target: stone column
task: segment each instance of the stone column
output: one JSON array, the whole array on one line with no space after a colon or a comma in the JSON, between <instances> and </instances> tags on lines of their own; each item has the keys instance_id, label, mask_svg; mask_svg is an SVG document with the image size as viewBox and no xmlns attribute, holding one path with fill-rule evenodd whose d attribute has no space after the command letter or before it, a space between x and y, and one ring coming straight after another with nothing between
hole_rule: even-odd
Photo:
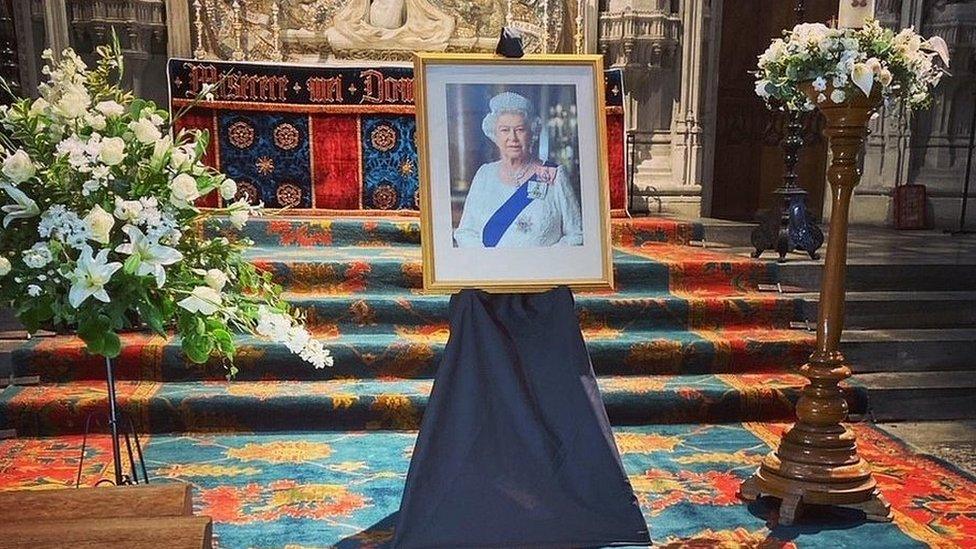
<instances>
[{"instance_id":1,"label":"stone column","mask_svg":"<svg viewBox=\"0 0 976 549\"><path fill-rule=\"evenodd\" d=\"M976 99L973 94L976 83L976 1L954 3L925 2L920 27L923 36L939 35L949 44L951 76L945 77L936 89L931 109L917 113L912 119L912 145L908 181L926 185L929 202L929 216L935 226L941 228L958 226L967 154L968 132ZM970 207L969 226L976 226L976 209Z\"/></svg>"},{"instance_id":2,"label":"stone column","mask_svg":"<svg viewBox=\"0 0 976 549\"><path fill-rule=\"evenodd\" d=\"M44 13L46 40L46 44L53 52L56 58L60 55L62 51L70 46L70 40L65 0L44 0Z\"/></svg>"},{"instance_id":3,"label":"stone column","mask_svg":"<svg viewBox=\"0 0 976 549\"><path fill-rule=\"evenodd\" d=\"M945 78L935 90L931 108L911 115L899 107L882 111L883 115L871 123L872 134L867 143L864 157L862 185L857 189L851 210L851 222L890 226L894 221L893 187L907 183L917 183L927 186L929 219L937 227L954 227L958 222L966 158L965 149L946 147L966 145L974 101L972 91L976 77L972 70L976 36L976 1L945 3L921 0L880 0L877 6L879 21L893 28L915 27L925 37L941 35L949 45L952 76ZM825 217L829 216L829 202L824 209ZM970 219L976 220L976 212Z\"/></svg>"},{"instance_id":4,"label":"stone column","mask_svg":"<svg viewBox=\"0 0 976 549\"><path fill-rule=\"evenodd\" d=\"M167 52L170 57L182 57L187 58L191 57L192 51L189 9L189 0L166 0L165 4L166 12Z\"/></svg>"},{"instance_id":5,"label":"stone column","mask_svg":"<svg viewBox=\"0 0 976 549\"><path fill-rule=\"evenodd\" d=\"M599 49L606 57L606 66L624 69L624 86L627 91L625 102L628 132L641 132L640 139L645 143L638 146L634 204L637 209L647 209L654 212L673 211L673 196L668 189L674 186L674 174L672 168L672 119L675 113L676 89L681 79L681 68L677 64L682 22L679 12L673 11L671 0L611 0L599 17Z\"/></svg>"},{"instance_id":6,"label":"stone column","mask_svg":"<svg viewBox=\"0 0 976 549\"><path fill-rule=\"evenodd\" d=\"M712 199L712 184L713 178L717 120L718 65L719 61L722 23L722 12L723 4L722 0L709 0L707 19L705 56L706 64L704 90L704 101L702 105L700 118L703 129L701 133L702 146L702 157L700 169L701 176L699 182L701 189L701 216L706 217L710 215Z\"/></svg>"},{"instance_id":7,"label":"stone column","mask_svg":"<svg viewBox=\"0 0 976 549\"><path fill-rule=\"evenodd\" d=\"M703 154L702 97L706 87L706 58L705 51L708 26L706 22L707 0L684 0L681 6L682 49L680 71L680 90L671 127L671 182L658 188L659 192L668 197L672 211L695 217L700 216L703 167Z\"/></svg>"},{"instance_id":8,"label":"stone column","mask_svg":"<svg viewBox=\"0 0 976 549\"><path fill-rule=\"evenodd\" d=\"M599 9L598 0L578 0L578 8L583 20L583 53L591 54L599 52Z\"/></svg>"},{"instance_id":9,"label":"stone column","mask_svg":"<svg viewBox=\"0 0 976 549\"><path fill-rule=\"evenodd\" d=\"M856 189L851 211L850 222L882 225L893 223L893 187L907 183L909 154L910 122L908 112L901 105L881 109L878 116L869 123L870 134L865 143L861 183ZM896 30L913 25L918 28L922 0L879 0L876 5L876 17L883 26ZM831 205L830 201L824 201L824 219L829 218Z\"/></svg>"}]
</instances>

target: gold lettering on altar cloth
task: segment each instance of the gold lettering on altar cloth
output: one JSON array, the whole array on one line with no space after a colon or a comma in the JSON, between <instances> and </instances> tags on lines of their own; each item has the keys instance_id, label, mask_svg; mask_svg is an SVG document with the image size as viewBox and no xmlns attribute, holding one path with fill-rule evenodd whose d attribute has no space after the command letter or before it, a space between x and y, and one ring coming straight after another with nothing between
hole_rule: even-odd
<instances>
[{"instance_id":1,"label":"gold lettering on altar cloth","mask_svg":"<svg viewBox=\"0 0 976 549\"><path fill-rule=\"evenodd\" d=\"M327 78L321 77L311 77L305 82L309 93L309 101L313 103L341 103L344 101L343 94L343 86L342 75Z\"/></svg>"},{"instance_id":2,"label":"gold lettering on altar cloth","mask_svg":"<svg viewBox=\"0 0 976 549\"><path fill-rule=\"evenodd\" d=\"M214 86L212 91L215 100L228 100L274 102L285 102L289 80L287 76L245 74L237 72L222 73L215 66L207 64L195 64L187 63L184 67L188 68L190 73L190 84L189 89L186 93L186 97L195 97L202 91L204 85Z\"/></svg>"},{"instance_id":3,"label":"gold lettering on altar cloth","mask_svg":"<svg viewBox=\"0 0 976 549\"><path fill-rule=\"evenodd\" d=\"M367 69L360 72L363 86L363 102L374 103L400 103L413 104L413 78L395 78L385 77L382 72L374 69Z\"/></svg>"}]
</instances>

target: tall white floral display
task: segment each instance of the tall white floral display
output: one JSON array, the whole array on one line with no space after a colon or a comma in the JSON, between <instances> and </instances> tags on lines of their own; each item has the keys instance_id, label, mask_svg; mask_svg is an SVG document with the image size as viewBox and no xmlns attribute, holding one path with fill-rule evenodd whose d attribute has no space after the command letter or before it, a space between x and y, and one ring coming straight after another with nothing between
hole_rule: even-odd
<instances>
[{"instance_id":1,"label":"tall white floral display","mask_svg":"<svg viewBox=\"0 0 976 549\"><path fill-rule=\"evenodd\" d=\"M2 226L0 233L0 299L11 308L30 333L43 329L79 335L90 353L106 357L117 483L124 482L120 468L112 361L121 351L120 331L147 329L161 334L176 331L187 359L196 363L222 359L229 376L236 375L234 331L275 339L319 369L333 364L328 350L308 332L280 296L280 288L245 260L242 253L251 242L204 237L198 225L209 216L226 215L238 228L261 211L241 199L222 209L202 211L193 206L196 199L215 191L228 201L237 194L236 182L201 164L209 135L185 132L172 136L167 112L120 89L122 58L118 44L97 48L98 64L90 70L72 50L65 50L57 63L45 52L47 82L40 85L38 100L18 99L0 111Z\"/></svg>"},{"instance_id":2,"label":"tall white floral display","mask_svg":"<svg viewBox=\"0 0 976 549\"><path fill-rule=\"evenodd\" d=\"M868 520L885 521L893 519L891 509L878 489L869 464L858 455L855 432L845 424L849 407L839 384L853 374L840 349L844 315L848 214L853 192L860 179L859 156L868 132L867 123L883 103L900 100L912 109L926 106L948 63L947 47L940 37L925 40L909 28L895 33L868 19L860 29L837 29L818 24L800 24L776 41L760 56L756 92L765 99L775 98L792 109L819 110L825 118L824 135L828 137L832 156L826 175L831 187L832 212L820 292L816 348L799 372L809 379L796 406L797 421L783 436L776 450L765 457L757 471L741 485L740 494L749 501L763 495L780 498L779 523L792 524L802 504L834 505L862 510Z\"/></svg>"}]
</instances>

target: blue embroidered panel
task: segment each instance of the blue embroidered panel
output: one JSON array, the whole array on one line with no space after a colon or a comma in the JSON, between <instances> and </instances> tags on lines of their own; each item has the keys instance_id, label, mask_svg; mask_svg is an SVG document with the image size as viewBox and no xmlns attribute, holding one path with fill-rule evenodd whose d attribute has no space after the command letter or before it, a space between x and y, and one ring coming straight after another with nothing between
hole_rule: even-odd
<instances>
[{"instance_id":1,"label":"blue embroidered panel","mask_svg":"<svg viewBox=\"0 0 976 549\"><path fill-rule=\"evenodd\" d=\"M362 117L363 207L367 209L417 209L419 202L419 181L415 140L416 124L413 116L369 116Z\"/></svg>"},{"instance_id":2,"label":"blue embroidered panel","mask_svg":"<svg viewBox=\"0 0 976 549\"><path fill-rule=\"evenodd\" d=\"M246 192L253 203L255 194L269 207L276 208L288 206L296 208L310 208L312 204L308 123L308 115L238 111L218 114L220 168L238 183L239 198Z\"/></svg>"}]
</instances>

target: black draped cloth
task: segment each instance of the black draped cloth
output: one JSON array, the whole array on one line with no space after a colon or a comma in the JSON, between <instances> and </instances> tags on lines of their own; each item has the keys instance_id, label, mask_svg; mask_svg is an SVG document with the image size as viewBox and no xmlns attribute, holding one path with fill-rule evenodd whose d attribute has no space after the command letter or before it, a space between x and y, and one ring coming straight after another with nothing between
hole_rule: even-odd
<instances>
[{"instance_id":1,"label":"black draped cloth","mask_svg":"<svg viewBox=\"0 0 976 549\"><path fill-rule=\"evenodd\" d=\"M590 547L650 544L647 527L621 463L578 323L571 291L564 287L538 294L493 294L469 289L453 296L450 302L450 336L423 419L408 473L393 544L397 548L444 547Z\"/></svg>"}]
</instances>

